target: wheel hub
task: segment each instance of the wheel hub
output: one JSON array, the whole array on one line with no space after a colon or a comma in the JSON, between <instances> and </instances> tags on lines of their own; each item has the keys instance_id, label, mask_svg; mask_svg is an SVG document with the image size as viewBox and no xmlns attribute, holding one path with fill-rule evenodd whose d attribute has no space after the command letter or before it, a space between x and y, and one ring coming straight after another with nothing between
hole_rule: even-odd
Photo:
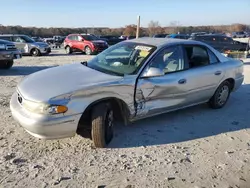
<instances>
[{"instance_id":1,"label":"wheel hub","mask_svg":"<svg viewBox=\"0 0 250 188\"><path fill-rule=\"evenodd\" d=\"M219 93L218 99L218 103L221 105L222 105L226 102L229 95L229 87L225 85L225 86L222 87Z\"/></svg>"}]
</instances>

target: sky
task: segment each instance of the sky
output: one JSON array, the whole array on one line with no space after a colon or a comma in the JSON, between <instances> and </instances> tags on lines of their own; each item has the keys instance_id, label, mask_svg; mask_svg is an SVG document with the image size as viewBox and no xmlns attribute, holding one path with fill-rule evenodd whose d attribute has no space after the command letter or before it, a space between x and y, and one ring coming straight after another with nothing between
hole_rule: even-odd
<instances>
[{"instance_id":1,"label":"sky","mask_svg":"<svg viewBox=\"0 0 250 188\"><path fill-rule=\"evenodd\" d=\"M169 26L171 22L175 22L182 26L213 25L224 25L236 23L250 24L250 0L122 0L40 0L5 0L0 2L0 24L5 25L18 25L25 26L48 27L69 27L73 28L78 27L109 27L113 28L118 27L123 27L130 24L136 24L138 15L141 15L141 26L146 27L151 20L159 22L161 26Z\"/></svg>"}]
</instances>

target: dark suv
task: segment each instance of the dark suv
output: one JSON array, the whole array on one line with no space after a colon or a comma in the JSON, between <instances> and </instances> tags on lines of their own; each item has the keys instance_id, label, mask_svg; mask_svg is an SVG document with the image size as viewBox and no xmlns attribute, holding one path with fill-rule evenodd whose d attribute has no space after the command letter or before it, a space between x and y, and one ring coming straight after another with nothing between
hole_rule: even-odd
<instances>
[{"instance_id":1,"label":"dark suv","mask_svg":"<svg viewBox=\"0 0 250 188\"><path fill-rule=\"evenodd\" d=\"M71 54L73 52L77 51L84 52L88 55L90 55L98 53L108 48L108 43L102 40L94 35L88 34L69 34L64 41L64 47L66 51L67 54Z\"/></svg>"},{"instance_id":2,"label":"dark suv","mask_svg":"<svg viewBox=\"0 0 250 188\"><path fill-rule=\"evenodd\" d=\"M8 41L2 40L0 40L0 68L8 69L12 67L14 62L14 59L20 59L22 56L21 52L18 50L17 49L14 43Z\"/></svg>"},{"instance_id":3,"label":"dark suv","mask_svg":"<svg viewBox=\"0 0 250 188\"><path fill-rule=\"evenodd\" d=\"M221 52L224 52L229 50L234 51L244 51L247 49L247 45L246 43L242 43L237 41L235 41L231 38L224 35L214 34L208 34L204 35L199 35L193 36L189 39L200 41L201 41L210 45L216 49Z\"/></svg>"}]
</instances>

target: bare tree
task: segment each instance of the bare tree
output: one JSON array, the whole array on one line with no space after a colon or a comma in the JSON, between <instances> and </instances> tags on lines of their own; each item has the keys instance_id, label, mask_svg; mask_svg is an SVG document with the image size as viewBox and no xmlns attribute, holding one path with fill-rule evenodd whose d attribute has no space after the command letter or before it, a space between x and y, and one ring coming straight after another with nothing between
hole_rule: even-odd
<instances>
[{"instance_id":1,"label":"bare tree","mask_svg":"<svg viewBox=\"0 0 250 188\"><path fill-rule=\"evenodd\" d=\"M158 21L150 21L150 23L148 25L148 32L149 36L153 36L155 34L159 34L163 32L163 30Z\"/></svg>"},{"instance_id":2,"label":"bare tree","mask_svg":"<svg viewBox=\"0 0 250 188\"><path fill-rule=\"evenodd\" d=\"M170 27L174 28L174 33L178 33L179 32L179 28L180 24L179 21L174 21L170 22Z\"/></svg>"}]
</instances>

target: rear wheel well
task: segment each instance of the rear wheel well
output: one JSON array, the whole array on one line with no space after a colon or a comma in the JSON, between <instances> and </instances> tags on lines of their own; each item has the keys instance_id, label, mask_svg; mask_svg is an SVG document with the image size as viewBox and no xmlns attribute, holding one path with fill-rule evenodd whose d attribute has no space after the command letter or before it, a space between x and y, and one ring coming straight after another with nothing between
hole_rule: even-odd
<instances>
[{"instance_id":1,"label":"rear wheel well","mask_svg":"<svg viewBox=\"0 0 250 188\"><path fill-rule=\"evenodd\" d=\"M233 78L229 78L224 81L228 81L229 82L231 87L230 88L231 92L234 88L235 84L235 80Z\"/></svg>"},{"instance_id":2,"label":"rear wheel well","mask_svg":"<svg viewBox=\"0 0 250 188\"><path fill-rule=\"evenodd\" d=\"M77 131L77 135L78 134L86 138L91 138L91 117L92 109L98 104L103 103L107 103L111 104L111 106L114 112L114 115L115 121L121 122L125 124L127 124L129 115L129 111L127 106L125 102L120 99L116 98L104 98L106 99L99 100L92 103L86 108L81 117L78 123Z\"/></svg>"}]
</instances>

